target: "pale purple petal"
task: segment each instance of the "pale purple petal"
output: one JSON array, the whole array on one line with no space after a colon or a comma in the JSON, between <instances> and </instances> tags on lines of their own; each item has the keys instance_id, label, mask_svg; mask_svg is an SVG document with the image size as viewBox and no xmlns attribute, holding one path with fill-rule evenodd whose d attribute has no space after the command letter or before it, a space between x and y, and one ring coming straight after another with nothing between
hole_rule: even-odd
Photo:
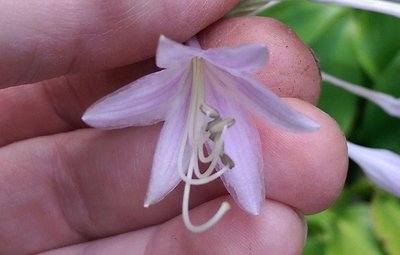
<instances>
[{"instance_id":1,"label":"pale purple petal","mask_svg":"<svg viewBox=\"0 0 400 255\"><path fill-rule=\"evenodd\" d=\"M363 10L371 11L385 14L394 16L400 18L400 5L397 0L393 1L379 0L381 1L373 0L362 0L364 1L356 0L313 0L311 1L322 3L328 3L346 6L348 7L357 8Z\"/></svg>"},{"instance_id":2,"label":"pale purple petal","mask_svg":"<svg viewBox=\"0 0 400 255\"><path fill-rule=\"evenodd\" d=\"M248 75L241 73L227 72L209 64L207 67L208 76L214 81L212 85L224 90L227 97L246 108L248 112L252 113L261 117L270 123L288 131L297 132L306 132L315 130L319 128L319 124L302 114L296 111L290 107L275 94L258 81Z\"/></svg>"},{"instance_id":3,"label":"pale purple petal","mask_svg":"<svg viewBox=\"0 0 400 255\"><path fill-rule=\"evenodd\" d=\"M379 149L369 148L354 144L347 141L349 157L358 164L368 177L379 186L379 187L400 197L400 155L388 150L383 149Z\"/></svg>"},{"instance_id":4,"label":"pale purple petal","mask_svg":"<svg viewBox=\"0 0 400 255\"><path fill-rule=\"evenodd\" d=\"M152 167L150 180L144 205L148 206L158 202L165 197L168 193L174 189L181 180L178 170L178 157L186 126L186 122L188 109L187 101L189 86L187 86L184 90L183 94L175 101L161 131L160 135L154 156ZM185 153L184 158L184 170L187 170L190 156Z\"/></svg>"},{"instance_id":5,"label":"pale purple petal","mask_svg":"<svg viewBox=\"0 0 400 255\"><path fill-rule=\"evenodd\" d=\"M238 105L230 101L226 100L224 95L219 93L215 93L216 91L208 86L206 92L206 96L209 104L219 110L223 118L229 118L231 117L235 119L235 124L228 128L225 139L224 152L234 161L235 167L223 174L222 179L227 189L240 207L250 214L259 214L265 197L263 166L262 154L259 133L248 114Z\"/></svg>"},{"instance_id":6,"label":"pale purple petal","mask_svg":"<svg viewBox=\"0 0 400 255\"><path fill-rule=\"evenodd\" d=\"M196 38L194 37L187 42L188 46L175 42L162 35L159 41L156 58L157 67L167 68L187 65L193 57L199 57L225 69L232 69L237 71L250 72L256 71L265 65L268 59L268 50L264 45L258 44L249 44L236 47L214 48L206 50L202 50Z\"/></svg>"},{"instance_id":7,"label":"pale purple petal","mask_svg":"<svg viewBox=\"0 0 400 255\"><path fill-rule=\"evenodd\" d=\"M163 70L143 77L102 98L87 109L82 118L84 122L93 127L100 128L121 128L131 126L151 125L165 119L167 111L172 101L178 92L183 83L188 79L189 72L187 68L186 70Z\"/></svg>"},{"instance_id":8,"label":"pale purple petal","mask_svg":"<svg viewBox=\"0 0 400 255\"><path fill-rule=\"evenodd\" d=\"M264 66L267 62L268 58L268 52L267 48L263 45L259 44L249 44L247 45L242 45L237 47L229 48L214 48L204 51L204 58L208 61L212 63L225 69L227 68L245 72L253 72L258 70Z\"/></svg>"},{"instance_id":9,"label":"pale purple petal","mask_svg":"<svg viewBox=\"0 0 400 255\"><path fill-rule=\"evenodd\" d=\"M192 47L186 46L182 44L176 42L164 36L160 36L159 42L156 55L156 65L161 68L168 68L181 66L185 66L189 65L193 57L200 56L203 50Z\"/></svg>"}]
</instances>

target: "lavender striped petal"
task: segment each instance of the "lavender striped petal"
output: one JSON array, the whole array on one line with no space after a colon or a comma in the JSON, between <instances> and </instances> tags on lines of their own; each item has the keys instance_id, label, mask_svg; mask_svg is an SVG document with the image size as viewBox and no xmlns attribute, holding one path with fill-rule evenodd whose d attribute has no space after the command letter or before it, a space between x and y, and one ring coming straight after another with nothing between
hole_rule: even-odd
<instances>
[{"instance_id":1,"label":"lavender striped petal","mask_svg":"<svg viewBox=\"0 0 400 255\"><path fill-rule=\"evenodd\" d=\"M184 82L187 78L189 73L188 69L184 70L164 70L143 77L102 98L86 110L82 118L84 122L93 127L100 128L121 128L131 126L151 125L165 119L167 111L173 99L177 94L181 86L180 83Z\"/></svg>"},{"instance_id":2,"label":"lavender striped petal","mask_svg":"<svg viewBox=\"0 0 400 255\"><path fill-rule=\"evenodd\" d=\"M225 68L232 69L239 71L248 72L253 72L258 70L264 66L267 62L268 58L268 51L266 46L259 44L249 44L231 48L215 48L204 51L204 58L210 62L225 69Z\"/></svg>"},{"instance_id":3,"label":"lavender striped petal","mask_svg":"<svg viewBox=\"0 0 400 255\"><path fill-rule=\"evenodd\" d=\"M222 179L227 189L240 207L250 214L259 214L265 197L263 166L261 146L259 133L248 114L238 105L234 102L227 100L225 93L221 88L218 91L216 87L210 87L210 80L206 90L206 96L209 104L219 110L223 118L228 118L232 117L236 120L234 125L228 128L224 144L224 152L234 161L235 167L223 174Z\"/></svg>"},{"instance_id":4,"label":"lavender striped petal","mask_svg":"<svg viewBox=\"0 0 400 255\"><path fill-rule=\"evenodd\" d=\"M225 94L229 94L229 98L247 109L247 111L257 115L263 118L270 123L280 128L293 132L306 132L313 131L319 128L319 124L302 114L296 111L290 107L275 94L258 81L248 75L241 73L229 73L218 68L208 65L207 68L214 78L214 86L219 86L224 89Z\"/></svg>"},{"instance_id":5,"label":"lavender striped petal","mask_svg":"<svg viewBox=\"0 0 400 255\"><path fill-rule=\"evenodd\" d=\"M182 96L178 97L171 109L165 122L160 135L154 156L152 167L150 180L144 204L146 207L155 203L163 199L168 193L174 189L181 180L178 170L178 157L182 141L187 123L186 122L188 111L187 98L190 87L188 85L184 90ZM187 171L190 156L186 153L184 156L184 162L183 169Z\"/></svg>"}]
</instances>

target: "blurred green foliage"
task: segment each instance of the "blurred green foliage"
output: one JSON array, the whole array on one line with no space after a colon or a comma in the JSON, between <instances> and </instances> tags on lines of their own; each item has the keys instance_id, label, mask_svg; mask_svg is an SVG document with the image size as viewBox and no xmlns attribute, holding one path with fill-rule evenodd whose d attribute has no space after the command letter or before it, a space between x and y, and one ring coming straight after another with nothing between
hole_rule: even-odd
<instances>
[{"instance_id":1,"label":"blurred green foliage","mask_svg":"<svg viewBox=\"0 0 400 255\"><path fill-rule=\"evenodd\" d=\"M299 0L284 2L276 5L260 14L278 19L287 24L313 49L320 61L322 70L345 80L400 97L400 20L390 16L331 5L313 3ZM329 209L319 214L307 217L309 228L308 240L304 251L304 255L400 255L400 200L376 188L362 173L356 165L351 164L347 181L342 194L336 203ZM400 153L400 120L389 116L376 106L329 84L324 84L319 106L337 120L349 140L365 146L387 148Z\"/></svg>"}]
</instances>

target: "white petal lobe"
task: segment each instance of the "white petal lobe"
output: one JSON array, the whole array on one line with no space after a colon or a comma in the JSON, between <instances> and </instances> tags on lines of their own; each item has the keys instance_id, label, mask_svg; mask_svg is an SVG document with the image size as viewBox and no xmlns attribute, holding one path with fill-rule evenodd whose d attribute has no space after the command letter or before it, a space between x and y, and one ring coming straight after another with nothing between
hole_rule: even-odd
<instances>
[{"instance_id":1,"label":"white petal lobe","mask_svg":"<svg viewBox=\"0 0 400 255\"><path fill-rule=\"evenodd\" d=\"M353 84L323 72L321 72L323 80L329 83L342 88L354 94L369 100L377 105L383 109L387 113L392 116L396 117L400 117L400 98L396 98L388 94L372 90L359 85Z\"/></svg>"},{"instance_id":2,"label":"white petal lobe","mask_svg":"<svg viewBox=\"0 0 400 255\"><path fill-rule=\"evenodd\" d=\"M347 141L349 157L358 164L369 178L379 186L379 187L400 197L400 155L384 149L379 149L369 148L354 144Z\"/></svg>"}]
</instances>

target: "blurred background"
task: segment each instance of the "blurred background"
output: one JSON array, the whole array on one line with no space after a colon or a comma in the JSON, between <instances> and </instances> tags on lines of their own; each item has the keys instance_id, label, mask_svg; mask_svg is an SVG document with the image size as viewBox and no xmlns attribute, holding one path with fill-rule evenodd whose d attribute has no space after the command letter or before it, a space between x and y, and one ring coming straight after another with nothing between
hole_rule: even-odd
<instances>
[{"instance_id":1,"label":"blurred background","mask_svg":"<svg viewBox=\"0 0 400 255\"><path fill-rule=\"evenodd\" d=\"M320 61L321 70L350 82L400 97L400 19L385 15L332 5L312 3L308 1L297 0L279 3L257 15L274 17L291 27L305 43L311 47ZM400 199L375 187L356 165L351 161L347 181L341 196L331 208L317 215L307 216L309 230L304 255L400 255ZM400 119L391 117L374 105L330 84L324 83L319 106L337 120L348 140L364 146L389 149L400 154Z\"/></svg>"}]
</instances>

